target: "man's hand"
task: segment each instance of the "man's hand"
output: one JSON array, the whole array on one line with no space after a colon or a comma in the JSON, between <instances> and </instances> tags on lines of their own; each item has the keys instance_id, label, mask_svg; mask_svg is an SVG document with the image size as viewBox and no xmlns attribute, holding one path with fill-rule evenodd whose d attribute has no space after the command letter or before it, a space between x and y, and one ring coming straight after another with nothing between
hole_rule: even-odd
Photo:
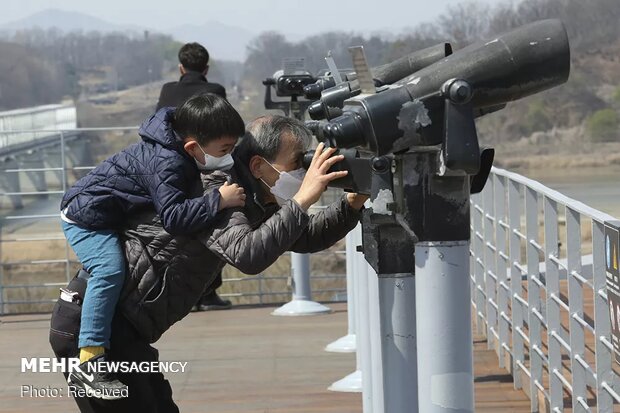
<instances>
[{"instance_id":1,"label":"man's hand","mask_svg":"<svg viewBox=\"0 0 620 413\"><path fill-rule=\"evenodd\" d=\"M320 143L317 148L311 163L306 173L305 177L299 190L293 198L306 212L310 206L318 200L327 187L327 184L333 180L346 176L349 173L346 171L341 171L328 173L328 170L336 163L345 158L341 155L332 157L331 155L337 150L334 148L329 148L323 152L324 144Z\"/></svg>"},{"instance_id":2,"label":"man's hand","mask_svg":"<svg viewBox=\"0 0 620 413\"><path fill-rule=\"evenodd\" d=\"M220 196L219 211L225 208L238 207L243 207L245 204L246 194L244 193L244 189L237 184L229 184L227 181L224 185L219 188Z\"/></svg>"},{"instance_id":3,"label":"man's hand","mask_svg":"<svg viewBox=\"0 0 620 413\"><path fill-rule=\"evenodd\" d=\"M353 193L347 193L347 201L350 207L357 210L361 209L366 201L366 200L370 199L368 195Z\"/></svg>"}]
</instances>

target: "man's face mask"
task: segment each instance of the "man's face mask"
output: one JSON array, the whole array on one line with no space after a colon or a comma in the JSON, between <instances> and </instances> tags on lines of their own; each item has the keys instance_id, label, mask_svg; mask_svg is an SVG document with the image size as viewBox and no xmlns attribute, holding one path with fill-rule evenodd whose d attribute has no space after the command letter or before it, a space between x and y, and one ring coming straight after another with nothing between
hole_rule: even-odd
<instances>
[{"instance_id":1,"label":"man's face mask","mask_svg":"<svg viewBox=\"0 0 620 413\"><path fill-rule=\"evenodd\" d=\"M230 153L225 155L221 157L216 157L205 153L203 149L198 144L198 146L204 155L204 165L197 161L196 162L198 169L203 170L219 170L226 171L230 169L234 164L234 160Z\"/></svg>"},{"instance_id":2,"label":"man's face mask","mask_svg":"<svg viewBox=\"0 0 620 413\"><path fill-rule=\"evenodd\" d=\"M295 194L299 191L306 173L305 169L301 168L288 172L281 172L269 162L263 158L262 159L279 173L279 177L275 182L273 186L268 185L262 178L260 178L263 183L270 188L270 191L274 196L279 206L283 205L287 200L292 199Z\"/></svg>"}]
</instances>

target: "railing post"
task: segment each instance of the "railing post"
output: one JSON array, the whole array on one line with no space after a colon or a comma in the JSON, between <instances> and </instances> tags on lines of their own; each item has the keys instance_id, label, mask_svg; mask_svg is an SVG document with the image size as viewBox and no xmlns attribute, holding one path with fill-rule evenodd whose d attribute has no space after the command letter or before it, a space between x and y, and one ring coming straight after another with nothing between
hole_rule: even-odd
<instances>
[{"instance_id":1,"label":"railing post","mask_svg":"<svg viewBox=\"0 0 620 413\"><path fill-rule=\"evenodd\" d=\"M18 209L24 208L23 201L20 178L19 165L14 155L8 155L3 162L5 169L12 169L17 172L4 172L0 178L2 182L2 185L6 187L8 195L6 195L9 201L13 204L13 208Z\"/></svg>"},{"instance_id":2,"label":"railing post","mask_svg":"<svg viewBox=\"0 0 620 413\"><path fill-rule=\"evenodd\" d=\"M61 178L61 184L63 193L66 193L68 184L67 177L65 139L64 131L60 131L60 146ZM65 240L65 274L67 282L71 281L70 260L70 249L69 244L67 240ZM60 222L60 216L59 219Z\"/></svg>"},{"instance_id":3,"label":"railing post","mask_svg":"<svg viewBox=\"0 0 620 413\"><path fill-rule=\"evenodd\" d=\"M1 218L0 221L0 315L4 315L4 273L3 252L3 223Z\"/></svg>"},{"instance_id":4,"label":"railing post","mask_svg":"<svg viewBox=\"0 0 620 413\"><path fill-rule=\"evenodd\" d=\"M520 239L516 231L520 229L521 208L520 185L519 183L509 179L508 207L510 235L509 240L510 271L511 277L511 306L513 355L513 376L515 389L522 389L522 383L521 377L522 371L518 364L523 364L524 360L524 344L523 339L516 328L523 328L523 314L521 303L517 300L516 296L521 296L522 286L522 278L521 273L515 264L520 262L521 251L520 250Z\"/></svg>"},{"instance_id":5,"label":"railing post","mask_svg":"<svg viewBox=\"0 0 620 413\"><path fill-rule=\"evenodd\" d=\"M528 292L527 296L528 308L529 346L530 368L530 388L531 411L539 411L539 391L538 386L542 386L542 381L543 359L538 352L543 352L542 339L542 329L544 326L544 322L540 296L539 252L536 246L538 243L538 220L539 216L538 199L538 195L535 189L526 187L525 192L526 236L526 248L527 278Z\"/></svg>"},{"instance_id":6,"label":"railing post","mask_svg":"<svg viewBox=\"0 0 620 413\"><path fill-rule=\"evenodd\" d=\"M476 331L481 335L485 330L486 316L484 315L486 311L486 299L484 295L484 264L483 227L482 194L478 194L472 197L475 202L474 207L471 212L473 216L473 230L472 245L475 258L473 264L475 285L473 293L475 298L476 308Z\"/></svg>"},{"instance_id":7,"label":"railing post","mask_svg":"<svg viewBox=\"0 0 620 413\"><path fill-rule=\"evenodd\" d=\"M360 230L356 227L353 231L349 232L346 237L346 274L347 296L348 331L346 335L327 345L324 351L333 352L353 352L356 350L355 323L355 318L356 312L354 290L353 283L354 285L356 277L353 271L353 263L355 256L355 246L353 240L354 234L352 232ZM357 226L361 228L361 223Z\"/></svg>"},{"instance_id":8,"label":"railing post","mask_svg":"<svg viewBox=\"0 0 620 413\"><path fill-rule=\"evenodd\" d=\"M595 347L597 383L596 395L597 397L597 408L599 412L613 411L613 397L604 389L603 385L613 386L614 374L612 367L614 354L602 343L601 338L605 338L611 342L611 327L608 304L604 297L606 289L606 277L604 227L604 223L592 220L593 276L594 311L595 339Z\"/></svg>"},{"instance_id":9,"label":"railing post","mask_svg":"<svg viewBox=\"0 0 620 413\"><path fill-rule=\"evenodd\" d=\"M505 349L509 344L509 332L510 326L508 320L508 304L510 297L510 289L508 283L506 253L506 238L509 231L505 228L506 222L506 185L505 178L496 174L491 175L494 182L495 217L496 249L495 260L496 258L497 282L497 295L499 334L498 352L499 366L503 368L506 365L505 360L506 354Z\"/></svg>"},{"instance_id":10,"label":"railing post","mask_svg":"<svg viewBox=\"0 0 620 413\"><path fill-rule=\"evenodd\" d=\"M495 233L494 228L495 213L494 208L494 181L490 178L485 187L483 193L484 204L482 216L483 222L484 238L482 242L483 246L484 265L483 267L485 283L487 330L487 349L493 349L496 338L499 342L497 329L498 311L496 310L497 302L497 273L495 263L495 242L494 237Z\"/></svg>"},{"instance_id":11,"label":"railing post","mask_svg":"<svg viewBox=\"0 0 620 413\"><path fill-rule=\"evenodd\" d=\"M569 327L571 352L572 394L572 407L574 412L585 411L584 404L587 405L586 382L586 371L580 362L585 359L584 355L585 351L584 328L575 317L576 316L583 319L583 290L579 280L572 274L577 273L581 274L581 240L580 213L567 206L566 211L567 239L567 271L569 302Z\"/></svg>"},{"instance_id":12,"label":"railing post","mask_svg":"<svg viewBox=\"0 0 620 413\"><path fill-rule=\"evenodd\" d=\"M562 346L556 337L560 337L562 332L561 319L561 306L556 300L560 299L561 295L558 264L551 259L551 257L559 258L558 210L556 201L546 196L544 200L545 256L545 281L547 293L546 307L547 306L548 337L547 341L548 349L549 390L550 402L550 410L563 411L563 385L560 379L556 374L562 374Z\"/></svg>"}]
</instances>

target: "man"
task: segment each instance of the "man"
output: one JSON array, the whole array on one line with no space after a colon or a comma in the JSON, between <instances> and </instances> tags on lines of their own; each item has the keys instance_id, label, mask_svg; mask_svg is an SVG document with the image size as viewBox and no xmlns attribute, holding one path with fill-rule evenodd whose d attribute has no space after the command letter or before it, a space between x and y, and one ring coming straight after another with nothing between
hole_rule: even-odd
<instances>
[{"instance_id":1,"label":"man","mask_svg":"<svg viewBox=\"0 0 620 413\"><path fill-rule=\"evenodd\" d=\"M229 179L243 186L247 196L244 208L223 210L214 226L195 237L171 235L164 231L157 216L151 213L131 222L125 232L125 247L129 268L112 330L110 361L158 361L158 351L150 346L173 324L187 315L205 287L212 283L218 270L227 262L248 275L262 272L286 251L313 253L331 246L357 225L366 196L347 194L317 214L309 216L307 210L321 195L330 181L345 176L346 172L327 172L343 156L333 156L334 150L319 145L313 160L297 191L288 195L271 189L277 187L281 174L301 169L301 156L308 147L312 135L300 121L280 116L258 118L248 126L248 133L235 151L235 165L230 175L220 172L203 176L203 188L198 188L198 192L209 190ZM120 373L117 377L129 387L129 397L118 400L102 400L90 398L75 398L82 412L178 412L169 384L161 373ZM71 357L76 351L73 337L77 305L59 300L52 316L50 340L57 357Z\"/></svg>"},{"instance_id":2,"label":"man","mask_svg":"<svg viewBox=\"0 0 620 413\"><path fill-rule=\"evenodd\" d=\"M165 106L175 107L179 106L192 96L201 93L212 93L220 96L226 98L226 92L224 87L217 83L208 82L206 77L209 69L209 52L201 45L195 42L186 44L182 46L178 53L180 77L179 81L175 82L170 82L163 85L157 105L157 110Z\"/></svg>"},{"instance_id":3,"label":"man","mask_svg":"<svg viewBox=\"0 0 620 413\"><path fill-rule=\"evenodd\" d=\"M170 82L163 85L157 105L157 110L163 107L179 107L192 96L202 93L212 93L226 98L225 88L220 84L208 82L206 78L209 68L209 54L205 47L195 42L186 44L180 48L178 55L181 76L179 82ZM231 301L222 299L217 293L217 289L222 285L221 270L214 282L206 291L196 306L199 311L229 309L232 305Z\"/></svg>"}]
</instances>

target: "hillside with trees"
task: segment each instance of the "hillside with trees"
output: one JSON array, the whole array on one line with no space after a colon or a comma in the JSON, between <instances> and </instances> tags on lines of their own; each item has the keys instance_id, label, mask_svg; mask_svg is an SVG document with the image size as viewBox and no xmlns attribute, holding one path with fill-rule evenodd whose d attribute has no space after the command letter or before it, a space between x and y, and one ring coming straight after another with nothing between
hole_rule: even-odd
<instances>
[{"instance_id":1,"label":"hillside with trees","mask_svg":"<svg viewBox=\"0 0 620 413\"><path fill-rule=\"evenodd\" d=\"M607 142L620 144L620 2L616 0L525 0L520 2L505 1L490 7L481 3L465 2L450 8L433 22L418 25L394 39L386 40L376 36L368 37L342 32L326 33L311 37L297 43L291 43L278 33L264 33L250 44L244 68L244 87L257 93L249 106L255 107L261 104L262 89L257 88L259 82L279 68L283 57L305 57L307 68L312 71L324 66L323 58L330 49L339 67L350 67L350 58L347 51L348 46L363 44L370 64L374 66L391 61L407 53L445 41L451 42L456 49L537 20L559 17L566 25L571 44L572 64L570 80L565 85L509 105L507 109L480 119L479 128L482 141L507 148L499 153L516 155L522 163L525 155L541 155L566 152L574 154L576 147L585 154L608 150ZM620 163L620 156L598 161ZM506 164L517 166L513 160ZM584 162L598 163L591 159Z\"/></svg>"},{"instance_id":2,"label":"hillside with trees","mask_svg":"<svg viewBox=\"0 0 620 413\"><path fill-rule=\"evenodd\" d=\"M479 122L481 139L523 160L530 155L573 154L576 150L591 157L579 157L584 162L620 163L619 149L614 146L620 143L620 0L505 0L491 5L474 2L464 2L449 8L434 21L418 25L400 33L367 36L359 33L333 32L314 35L293 43L279 32L264 32L248 44L245 62L212 61L209 79L222 83L230 90L233 83L239 87L239 107L246 119L264 112L262 81L281 68L283 58L304 56L307 69L314 72L325 67L324 56L331 49L338 67L351 67L348 46L363 44L369 61L372 66L389 62L407 53L445 41L450 41L455 49L534 21L549 18L561 18L566 25L571 43L572 65L570 80L565 85L509 105L507 109L484 117ZM119 90L151 84L155 90L161 82L178 76L176 54L181 44L170 36L147 32L141 33L61 32L53 29L41 30L20 30L0 42L0 109L55 102L66 96L74 99L112 90ZM148 101L140 111L140 117L155 103ZM111 114L105 122L115 124L115 118ZM509 166L511 161L504 156L500 161ZM596 157L603 150L605 157Z\"/></svg>"}]
</instances>

